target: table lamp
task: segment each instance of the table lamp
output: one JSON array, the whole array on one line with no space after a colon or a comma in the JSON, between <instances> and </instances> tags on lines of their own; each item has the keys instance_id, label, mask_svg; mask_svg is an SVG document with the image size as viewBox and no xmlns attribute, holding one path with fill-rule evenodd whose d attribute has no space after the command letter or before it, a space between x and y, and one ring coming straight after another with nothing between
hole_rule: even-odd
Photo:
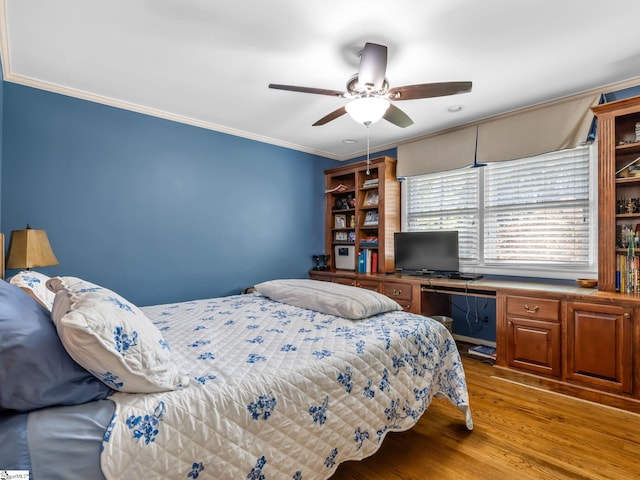
<instances>
[{"instance_id":1,"label":"table lamp","mask_svg":"<svg viewBox=\"0 0 640 480\"><path fill-rule=\"evenodd\" d=\"M29 270L35 267L42 267L58 265L58 261L55 256L51 247L45 230L32 229L28 223L25 230L12 230L6 261L6 269L24 269Z\"/></svg>"}]
</instances>

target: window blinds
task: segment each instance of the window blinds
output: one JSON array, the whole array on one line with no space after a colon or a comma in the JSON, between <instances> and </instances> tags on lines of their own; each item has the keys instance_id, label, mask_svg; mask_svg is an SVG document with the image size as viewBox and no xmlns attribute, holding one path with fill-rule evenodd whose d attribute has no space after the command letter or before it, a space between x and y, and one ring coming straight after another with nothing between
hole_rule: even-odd
<instances>
[{"instance_id":1,"label":"window blinds","mask_svg":"<svg viewBox=\"0 0 640 480\"><path fill-rule=\"evenodd\" d=\"M484 215L485 228L484 263L488 265L510 263L587 265L589 261L590 212L589 207L589 147L579 147L575 149L561 151L523 160L490 164L485 170Z\"/></svg>"},{"instance_id":2,"label":"window blinds","mask_svg":"<svg viewBox=\"0 0 640 480\"><path fill-rule=\"evenodd\" d=\"M406 231L435 230L457 230L459 234L459 244L460 260L465 261L478 261L480 235L479 226L479 183L478 179L480 168L468 168L451 171L419 176L409 177L405 180L405 187Z\"/></svg>"}]
</instances>

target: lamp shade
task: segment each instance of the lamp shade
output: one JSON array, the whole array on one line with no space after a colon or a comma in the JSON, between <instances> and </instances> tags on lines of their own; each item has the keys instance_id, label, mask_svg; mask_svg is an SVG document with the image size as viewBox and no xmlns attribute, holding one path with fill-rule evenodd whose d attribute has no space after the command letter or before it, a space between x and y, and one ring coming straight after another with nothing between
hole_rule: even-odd
<instances>
[{"instance_id":1,"label":"lamp shade","mask_svg":"<svg viewBox=\"0 0 640 480\"><path fill-rule=\"evenodd\" d=\"M385 98L369 96L364 96L351 101L345 107L346 110L354 120L365 125L369 125L375 123L383 117L390 104L389 100Z\"/></svg>"},{"instance_id":2,"label":"lamp shade","mask_svg":"<svg viewBox=\"0 0 640 480\"><path fill-rule=\"evenodd\" d=\"M58 262L52 250L45 230L31 229L28 224L26 229L12 231L10 239L6 263L6 269L27 269L31 268L58 265Z\"/></svg>"}]
</instances>

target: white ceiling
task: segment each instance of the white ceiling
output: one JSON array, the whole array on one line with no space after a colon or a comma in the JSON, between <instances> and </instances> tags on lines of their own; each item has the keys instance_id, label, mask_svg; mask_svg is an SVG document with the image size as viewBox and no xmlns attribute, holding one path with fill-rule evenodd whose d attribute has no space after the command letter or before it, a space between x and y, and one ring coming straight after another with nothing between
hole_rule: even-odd
<instances>
[{"instance_id":1,"label":"white ceiling","mask_svg":"<svg viewBox=\"0 0 640 480\"><path fill-rule=\"evenodd\" d=\"M340 90L358 69L358 52L367 41L388 45L387 77L391 87L433 82L473 81L473 92L454 96L396 102L416 123L405 130L382 120L370 127L372 150L391 147L410 139L505 112L606 85L640 77L640 40L638 36L639 0L427 0L365 1L239 0L222 2L207 0L0 0L0 50L5 80L71 95L338 159L350 158L366 151L367 129L346 115L323 126L312 127L314 122L348 101L327 96L268 89L268 83L275 83ZM465 106L459 113L449 113L446 108L457 104ZM355 139L358 143L346 144L343 139Z\"/></svg>"}]
</instances>

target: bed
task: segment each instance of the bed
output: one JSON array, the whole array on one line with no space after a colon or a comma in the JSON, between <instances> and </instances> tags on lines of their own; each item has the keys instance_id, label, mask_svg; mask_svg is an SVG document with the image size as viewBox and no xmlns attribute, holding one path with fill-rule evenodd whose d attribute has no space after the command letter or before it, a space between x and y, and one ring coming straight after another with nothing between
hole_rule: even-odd
<instances>
[{"instance_id":1,"label":"bed","mask_svg":"<svg viewBox=\"0 0 640 480\"><path fill-rule=\"evenodd\" d=\"M388 432L411 429L435 397L444 397L460 409L460 422L473 429L463 368L454 342L446 328L434 320L402 311L389 299L374 292L309 280L276 280L259 284L255 293L138 308L114 292L76 277L49 278L34 272L21 272L16 285L0 281L0 329L16 315L48 332L48 343L59 342L57 355L70 354L65 360L74 373L66 375L45 371L42 375L59 377L57 388L43 386L40 392L30 392L37 380L32 370L54 363L50 358L32 358L50 349L37 344L29 354L31 364L23 366L0 359L0 469L31 471L32 478L94 478L329 479L341 462L366 458L377 451ZM29 386L18 385L10 374L28 368ZM117 352L104 344L107 337L114 338ZM13 310L5 308L12 302L20 305ZM99 337L104 323L107 336ZM136 357L136 349L147 349Z\"/></svg>"}]
</instances>

